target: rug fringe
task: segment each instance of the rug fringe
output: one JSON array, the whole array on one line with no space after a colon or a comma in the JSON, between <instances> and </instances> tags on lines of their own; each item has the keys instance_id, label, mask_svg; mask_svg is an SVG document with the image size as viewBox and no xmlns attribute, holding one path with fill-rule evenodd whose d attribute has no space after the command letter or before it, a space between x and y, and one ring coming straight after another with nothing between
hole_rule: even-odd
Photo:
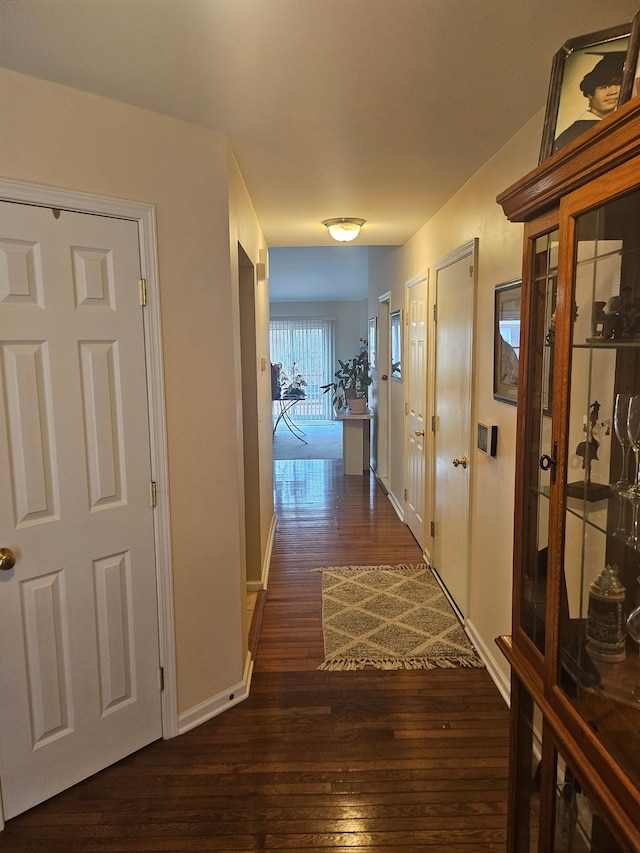
<instances>
[{"instance_id":1,"label":"rug fringe","mask_svg":"<svg viewBox=\"0 0 640 853\"><path fill-rule=\"evenodd\" d=\"M382 670L423 670L461 668L485 668L484 664L480 658L444 658L438 659L426 658L411 658L407 659L327 659L319 666L317 670L334 671L355 671L370 667Z\"/></svg>"},{"instance_id":2,"label":"rug fringe","mask_svg":"<svg viewBox=\"0 0 640 853\"><path fill-rule=\"evenodd\" d=\"M427 563L419 563L417 564L376 565L364 566L355 565L343 566L319 567L309 570L312 572L333 572L337 571L344 572L357 572L389 570L401 572L413 572L417 570L431 569Z\"/></svg>"}]
</instances>

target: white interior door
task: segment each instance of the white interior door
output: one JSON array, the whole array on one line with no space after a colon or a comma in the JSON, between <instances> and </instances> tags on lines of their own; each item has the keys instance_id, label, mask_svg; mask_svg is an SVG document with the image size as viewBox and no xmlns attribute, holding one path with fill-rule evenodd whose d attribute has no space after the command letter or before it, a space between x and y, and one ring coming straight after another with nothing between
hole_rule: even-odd
<instances>
[{"instance_id":1,"label":"white interior door","mask_svg":"<svg viewBox=\"0 0 640 853\"><path fill-rule=\"evenodd\" d=\"M425 433L427 393L427 276L421 275L407 283L407 292L406 306L408 322L407 334L406 429L406 476L407 494L405 516L407 524L416 540L424 552L425 544L425 468Z\"/></svg>"},{"instance_id":2,"label":"white interior door","mask_svg":"<svg viewBox=\"0 0 640 853\"><path fill-rule=\"evenodd\" d=\"M145 355L139 280L140 267L137 225L130 221L0 202L0 477L0 545L15 554L15 568L0 572L0 696L0 776L5 817L14 816L161 736L161 717L157 609Z\"/></svg>"},{"instance_id":3,"label":"white interior door","mask_svg":"<svg viewBox=\"0 0 640 853\"><path fill-rule=\"evenodd\" d=\"M470 465L471 447L473 332L475 280L475 244L469 244L436 264L435 283L437 311L435 373L435 401L436 429L434 435L435 455L435 493L434 500L435 532L434 549L436 570L461 614L467 613L469 574Z\"/></svg>"}]
</instances>

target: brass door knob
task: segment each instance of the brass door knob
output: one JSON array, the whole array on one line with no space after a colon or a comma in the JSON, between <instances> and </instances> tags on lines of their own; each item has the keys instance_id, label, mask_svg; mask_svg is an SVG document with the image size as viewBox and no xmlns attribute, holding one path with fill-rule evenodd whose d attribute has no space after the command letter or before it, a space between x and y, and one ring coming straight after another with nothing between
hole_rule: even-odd
<instances>
[{"instance_id":1,"label":"brass door knob","mask_svg":"<svg viewBox=\"0 0 640 853\"><path fill-rule=\"evenodd\" d=\"M469 461L467 457L463 455L462 460L456 457L452 461L453 466L457 468L457 467L461 466L465 469L467 468Z\"/></svg>"},{"instance_id":2,"label":"brass door knob","mask_svg":"<svg viewBox=\"0 0 640 853\"><path fill-rule=\"evenodd\" d=\"M423 430L415 430L415 435L419 437L425 435L425 431Z\"/></svg>"},{"instance_id":3,"label":"brass door knob","mask_svg":"<svg viewBox=\"0 0 640 853\"><path fill-rule=\"evenodd\" d=\"M8 571L12 569L15 565L16 560L15 556L11 550L7 548L0 548L0 571Z\"/></svg>"}]
</instances>

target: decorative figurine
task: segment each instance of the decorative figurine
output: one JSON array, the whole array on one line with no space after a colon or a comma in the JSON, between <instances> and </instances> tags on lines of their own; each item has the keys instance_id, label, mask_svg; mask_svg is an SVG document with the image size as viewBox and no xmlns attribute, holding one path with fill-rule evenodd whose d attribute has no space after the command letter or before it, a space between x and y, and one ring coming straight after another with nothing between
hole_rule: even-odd
<instances>
[{"instance_id":1,"label":"decorative figurine","mask_svg":"<svg viewBox=\"0 0 640 853\"><path fill-rule=\"evenodd\" d=\"M571 497L577 497L590 502L598 501L610 497L611 489L609 485L591 482L591 468L593 460L598 460L598 453L599 443L594 434L595 430L598 425L598 420L600 409L599 401L594 401L590 406L589 419L585 418L583 429L586 435L586 439L579 443L576 449L576 455L582 458L582 469L586 471L585 479L567 484L567 495Z\"/></svg>"}]
</instances>

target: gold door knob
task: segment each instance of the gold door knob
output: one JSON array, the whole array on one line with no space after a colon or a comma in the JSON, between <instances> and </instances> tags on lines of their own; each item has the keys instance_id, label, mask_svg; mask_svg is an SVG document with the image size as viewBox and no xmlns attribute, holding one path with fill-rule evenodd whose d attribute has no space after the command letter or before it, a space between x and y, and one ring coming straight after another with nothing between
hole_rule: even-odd
<instances>
[{"instance_id":1,"label":"gold door knob","mask_svg":"<svg viewBox=\"0 0 640 853\"><path fill-rule=\"evenodd\" d=\"M425 435L425 431L423 430L416 430L415 433L416 436L420 437Z\"/></svg>"},{"instance_id":2,"label":"gold door knob","mask_svg":"<svg viewBox=\"0 0 640 853\"><path fill-rule=\"evenodd\" d=\"M8 571L12 569L15 565L15 556L12 551L7 548L0 548L0 571Z\"/></svg>"},{"instance_id":3,"label":"gold door knob","mask_svg":"<svg viewBox=\"0 0 640 853\"><path fill-rule=\"evenodd\" d=\"M457 467L461 466L465 469L467 468L469 461L467 457L463 455L462 460L456 457L452 461L453 466L457 468Z\"/></svg>"}]
</instances>

